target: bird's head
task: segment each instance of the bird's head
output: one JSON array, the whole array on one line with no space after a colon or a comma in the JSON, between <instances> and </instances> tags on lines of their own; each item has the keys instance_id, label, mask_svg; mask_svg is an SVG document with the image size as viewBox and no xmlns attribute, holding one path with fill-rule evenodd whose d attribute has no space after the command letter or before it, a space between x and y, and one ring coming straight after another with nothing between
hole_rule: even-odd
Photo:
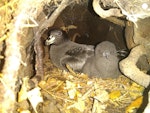
<instances>
[{"instance_id":1,"label":"bird's head","mask_svg":"<svg viewBox=\"0 0 150 113\"><path fill-rule=\"evenodd\" d=\"M95 53L97 57L101 56L107 58L108 60L109 56L113 55L117 55L117 53L116 48L114 44L108 41L104 41L102 42L96 46L96 48Z\"/></svg>"},{"instance_id":2,"label":"bird's head","mask_svg":"<svg viewBox=\"0 0 150 113\"><path fill-rule=\"evenodd\" d=\"M62 31L64 30L58 29L54 29L50 31L48 37L45 42L45 45L52 45L50 44L58 45L62 43L66 40L68 40L68 36L67 36L66 32Z\"/></svg>"}]
</instances>

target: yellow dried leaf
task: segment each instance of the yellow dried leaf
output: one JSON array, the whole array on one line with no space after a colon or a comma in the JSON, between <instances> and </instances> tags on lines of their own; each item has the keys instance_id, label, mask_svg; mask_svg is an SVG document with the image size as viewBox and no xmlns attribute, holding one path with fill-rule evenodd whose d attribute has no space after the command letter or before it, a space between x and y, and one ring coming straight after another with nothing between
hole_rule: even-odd
<instances>
[{"instance_id":1,"label":"yellow dried leaf","mask_svg":"<svg viewBox=\"0 0 150 113\"><path fill-rule=\"evenodd\" d=\"M67 80L66 83L66 89L72 89L76 87L76 84Z\"/></svg>"},{"instance_id":2,"label":"yellow dried leaf","mask_svg":"<svg viewBox=\"0 0 150 113\"><path fill-rule=\"evenodd\" d=\"M46 88L48 84L44 81L41 81L38 85L40 88L45 89Z\"/></svg>"},{"instance_id":3,"label":"yellow dried leaf","mask_svg":"<svg viewBox=\"0 0 150 113\"><path fill-rule=\"evenodd\" d=\"M28 110L23 110L25 111L19 112L22 113L32 113Z\"/></svg>"},{"instance_id":4,"label":"yellow dried leaf","mask_svg":"<svg viewBox=\"0 0 150 113\"><path fill-rule=\"evenodd\" d=\"M74 99L76 95L76 84L72 82L68 81L66 81L66 88L68 92L69 97L72 99Z\"/></svg>"},{"instance_id":5,"label":"yellow dried leaf","mask_svg":"<svg viewBox=\"0 0 150 113\"><path fill-rule=\"evenodd\" d=\"M133 101L126 109L126 113L132 113L134 109L138 109L142 103L143 97L144 96L140 96L140 97Z\"/></svg>"},{"instance_id":6,"label":"yellow dried leaf","mask_svg":"<svg viewBox=\"0 0 150 113\"><path fill-rule=\"evenodd\" d=\"M81 97L81 93L78 91L77 90L78 86L79 88L78 84L72 83L74 82L66 81L66 88L68 92L68 94L70 98L70 99L74 99L80 97Z\"/></svg>"},{"instance_id":7,"label":"yellow dried leaf","mask_svg":"<svg viewBox=\"0 0 150 113\"><path fill-rule=\"evenodd\" d=\"M48 80L46 82L49 84L57 84L58 81L59 83L59 80L54 78L48 78Z\"/></svg>"},{"instance_id":8,"label":"yellow dried leaf","mask_svg":"<svg viewBox=\"0 0 150 113\"><path fill-rule=\"evenodd\" d=\"M28 82L29 78L25 77L27 78L23 78L23 81L20 92L18 94L18 102L19 102L23 101L27 99L27 94L28 86Z\"/></svg>"},{"instance_id":9,"label":"yellow dried leaf","mask_svg":"<svg viewBox=\"0 0 150 113\"><path fill-rule=\"evenodd\" d=\"M68 94L70 99L74 99L76 95L76 89L70 89L69 91L68 89Z\"/></svg>"},{"instance_id":10,"label":"yellow dried leaf","mask_svg":"<svg viewBox=\"0 0 150 113\"><path fill-rule=\"evenodd\" d=\"M75 109L76 108L82 112L84 111L85 107L85 102L79 98L78 97L78 101L75 105Z\"/></svg>"},{"instance_id":11,"label":"yellow dried leaf","mask_svg":"<svg viewBox=\"0 0 150 113\"><path fill-rule=\"evenodd\" d=\"M100 102L96 99L94 99L94 103L92 109L92 113L103 113L105 110L107 106L105 103L102 103Z\"/></svg>"},{"instance_id":12,"label":"yellow dried leaf","mask_svg":"<svg viewBox=\"0 0 150 113\"><path fill-rule=\"evenodd\" d=\"M1 74L0 72L0 78L4 77L3 76L2 72Z\"/></svg>"},{"instance_id":13,"label":"yellow dried leaf","mask_svg":"<svg viewBox=\"0 0 150 113\"><path fill-rule=\"evenodd\" d=\"M19 113L32 113L28 110L18 110Z\"/></svg>"},{"instance_id":14,"label":"yellow dried leaf","mask_svg":"<svg viewBox=\"0 0 150 113\"><path fill-rule=\"evenodd\" d=\"M109 100L109 96L107 91L98 89L96 91L96 96L95 94L94 98L102 103L103 103Z\"/></svg>"},{"instance_id":15,"label":"yellow dried leaf","mask_svg":"<svg viewBox=\"0 0 150 113\"><path fill-rule=\"evenodd\" d=\"M85 104L84 100L83 100L80 98L77 99L79 100L72 105L67 107L67 109L74 108L78 109L81 113L82 112L85 110Z\"/></svg>"},{"instance_id":16,"label":"yellow dried leaf","mask_svg":"<svg viewBox=\"0 0 150 113\"><path fill-rule=\"evenodd\" d=\"M18 105L17 112L19 112L20 113L29 109L30 107L29 102L27 100L19 102L19 107Z\"/></svg>"},{"instance_id":17,"label":"yellow dried leaf","mask_svg":"<svg viewBox=\"0 0 150 113\"><path fill-rule=\"evenodd\" d=\"M121 96L121 92L118 90L114 90L116 91L112 91L109 95L109 98L112 100L114 100L120 97Z\"/></svg>"},{"instance_id":18,"label":"yellow dried leaf","mask_svg":"<svg viewBox=\"0 0 150 113\"><path fill-rule=\"evenodd\" d=\"M144 88L144 87L139 85L134 82L133 82L129 89L128 89L131 97L134 99L142 95Z\"/></svg>"}]
</instances>

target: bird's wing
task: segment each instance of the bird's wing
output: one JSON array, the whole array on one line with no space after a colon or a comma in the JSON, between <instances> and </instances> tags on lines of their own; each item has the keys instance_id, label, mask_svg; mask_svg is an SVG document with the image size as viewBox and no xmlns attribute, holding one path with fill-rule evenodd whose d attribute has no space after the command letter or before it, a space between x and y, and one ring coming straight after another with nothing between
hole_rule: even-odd
<instances>
[{"instance_id":1,"label":"bird's wing","mask_svg":"<svg viewBox=\"0 0 150 113\"><path fill-rule=\"evenodd\" d=\"M81 46L75 46L70 49L66 52L66 55L68 55L72 57L81 58L79 59L91 57L94 53L94 46L88 45L90 46L83 45Z\"/></svg>"},{"instance_id":2,"label":"bird's wing","mask_svg":"<svg viewBox=\"0 0 150 113\"><path fill-rule=\"evenodd\" d=\"M87 59L93 55L94 55L94 46L78 45L73 45L75 46L71 46L69 50L65 53L65 56L61 58L60 63L60 64L64 66L64 65L68 64L74 71L79 71L77 72L81 71L81 70L83 66L87 60Z\"/></svg>"},{"instance_id":3,"label":"bird's wing","mask_svg":"<svg viewBox=\"0 0 150 113\"><path fill-rule=\"evenodd\" d=\"M68 56L64 56L66 57L61 58L60 63L65 69L66 70L68 70L66 66L66 64L70 66L74 71L80 72L82 68L85 63L85 60L80 59L75 57Z\"/></svg>"}]
</instances>

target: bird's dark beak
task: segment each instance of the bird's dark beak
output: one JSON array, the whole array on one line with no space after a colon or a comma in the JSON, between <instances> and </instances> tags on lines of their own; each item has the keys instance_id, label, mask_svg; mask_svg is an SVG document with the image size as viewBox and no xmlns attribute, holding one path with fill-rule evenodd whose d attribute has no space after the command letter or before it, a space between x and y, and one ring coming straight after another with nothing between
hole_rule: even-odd
<instances>
[{"instance_id":1,"label":"bird's dark beak","mask_svg":"<svg viewBox=\"0 0 150 113\"><path fill-rule=\"evenodd\" d=\"M50 35L46 41L45 40L45 45L50 45L54 43L55 41L55 37L51 35Z\"/></svg>"},{"instance_id":2,"label":"bird's dark beak","mask_svg":"<svg viewBox=\"0 0 150 113\"><path fill-rule=\"evenodd\" d=\"M104 51L103 54L104 58L105 56L107 60L110 55L110 52L108 51Z\"/></svg>"}]
</instances>

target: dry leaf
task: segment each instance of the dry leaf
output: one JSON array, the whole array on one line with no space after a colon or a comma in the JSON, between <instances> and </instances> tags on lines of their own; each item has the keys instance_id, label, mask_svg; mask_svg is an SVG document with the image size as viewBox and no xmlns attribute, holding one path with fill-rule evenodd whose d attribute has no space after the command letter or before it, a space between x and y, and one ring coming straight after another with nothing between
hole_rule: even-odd
<instances>
[{"instance_id":1,"label":"dry leaf","mask_svg":"<svg viewBox=\"0 0 150 113\"><path fill-rule=\"evenodd\" d=\"M108 102L109 97L108 92L103 89L103 90L99 88L99 85L95 83L94 85L95 89L95 94L94 98L101 102L102 103L106 102L107 100Z\"/></svg>"},{"instance_id":2,"label":"dry leaf","mask_svg":"<svg viewBox=\"0 0 150 113\"><path fill-rule=\"evenodd\" d=\"M132 113L134 110L139 108L142 103L143 97L144 96L142 96L138 98L129 105L126 109L126 113Z\"/></svg>"},{"instance_id":3,"label":"dry leaf","mask_svg":"<svg viewBox=\"0 0 150 113\"><path fill-rule=\"evenodd\" d=\"M27 95L28 83L29 78L23 78L23 81L20 92L18 94L18 102L19 102L23 101L27 99Z\"/></svg>"},{"instance_id":4,"label":"dry leaf","mask_svg":"<svg viewBox=\"0 0 150 113\"><path fill-rule=\"evenodd\" d=\"M2 72L1 74L0 72L0 78L4 77L3 76Z\"/></svg>"},{"instance_id":5,"label":"dry leaf","mask_svg":"<svg viewBox=\"0 0 150 113\"><path fill-rule=\"evenodd\" d=\"M81 113L82 112L85 110L85 104L84 100L83 100L80 98L77 99L79 100L72 105L67 107L67 109L74 108L78 109Z\"/></svg>"},{"instance_id":6,"label":"dry leaf","mask_svg":"<svg viewBox=\"0 0 150 113\"><path fill-rule=\"evenodd\" d=\"M105 112L105 110L107 106L107 105L104 104L99 102L97 99L94 99L94 105L93 103L92 113L103 113L104 110Z\"/></svg>"},{"instance_id":7,"label":"dry leaf","mask_svg":"<svg viewBox=\"0 0 150 113\"><path fill-rule=\"evenodd\" d=\"M70 99L74 99L82 96L82 95L78 90L77 92L77 88L80 88L79 84L74 83L69 81L66 81L66 86L65 90L66 88Z\"/></svg>"},{"instance_id":8,"label":"dry leaf","mask_svg":"<svg viewBox=\"0 0 150 113\"><path fill-rule=\"evenodd\" d=\"M135 99L143 94L144 87L137 84L138 83L133 82L131 86L130 86L128 90L129 90L130 96L134 99Z\"/></svg>"},{"instance_id":9,"label":"dry leaf","mask_svg":"<svg viewBox=\"0 0 150 113\"><path fill-rule=\"evenodd\" d=\"M29 91L27 95L28 95L28 98L35 112L38 113L36 109L37 105L41 102L43 102L43 97L42 99L40 89L41 88L37 87L35 88L30 91Z\"/></svg>"},{"instance_id":10,"label":"dry leaf","mask_svg":"<svg viewBox=\"0 0 150 113\"><path fill-rule=\"evenodd\" d=\"M32 113L28 110L22 110L24 111L20 111L19 113Z\"/></svg>"},{"instance_id":11,"label":"dry leaf","mask_svg":"<svg viewBox=\"0 0 150 113\"><path fill-rule=\"evenodd\" d=\"M114 90L116 91L112 91L109 95L109 98L112 100L114 100L120 97L121 96L121 92L118 90Z\"/></svg>"}]
</instances>

